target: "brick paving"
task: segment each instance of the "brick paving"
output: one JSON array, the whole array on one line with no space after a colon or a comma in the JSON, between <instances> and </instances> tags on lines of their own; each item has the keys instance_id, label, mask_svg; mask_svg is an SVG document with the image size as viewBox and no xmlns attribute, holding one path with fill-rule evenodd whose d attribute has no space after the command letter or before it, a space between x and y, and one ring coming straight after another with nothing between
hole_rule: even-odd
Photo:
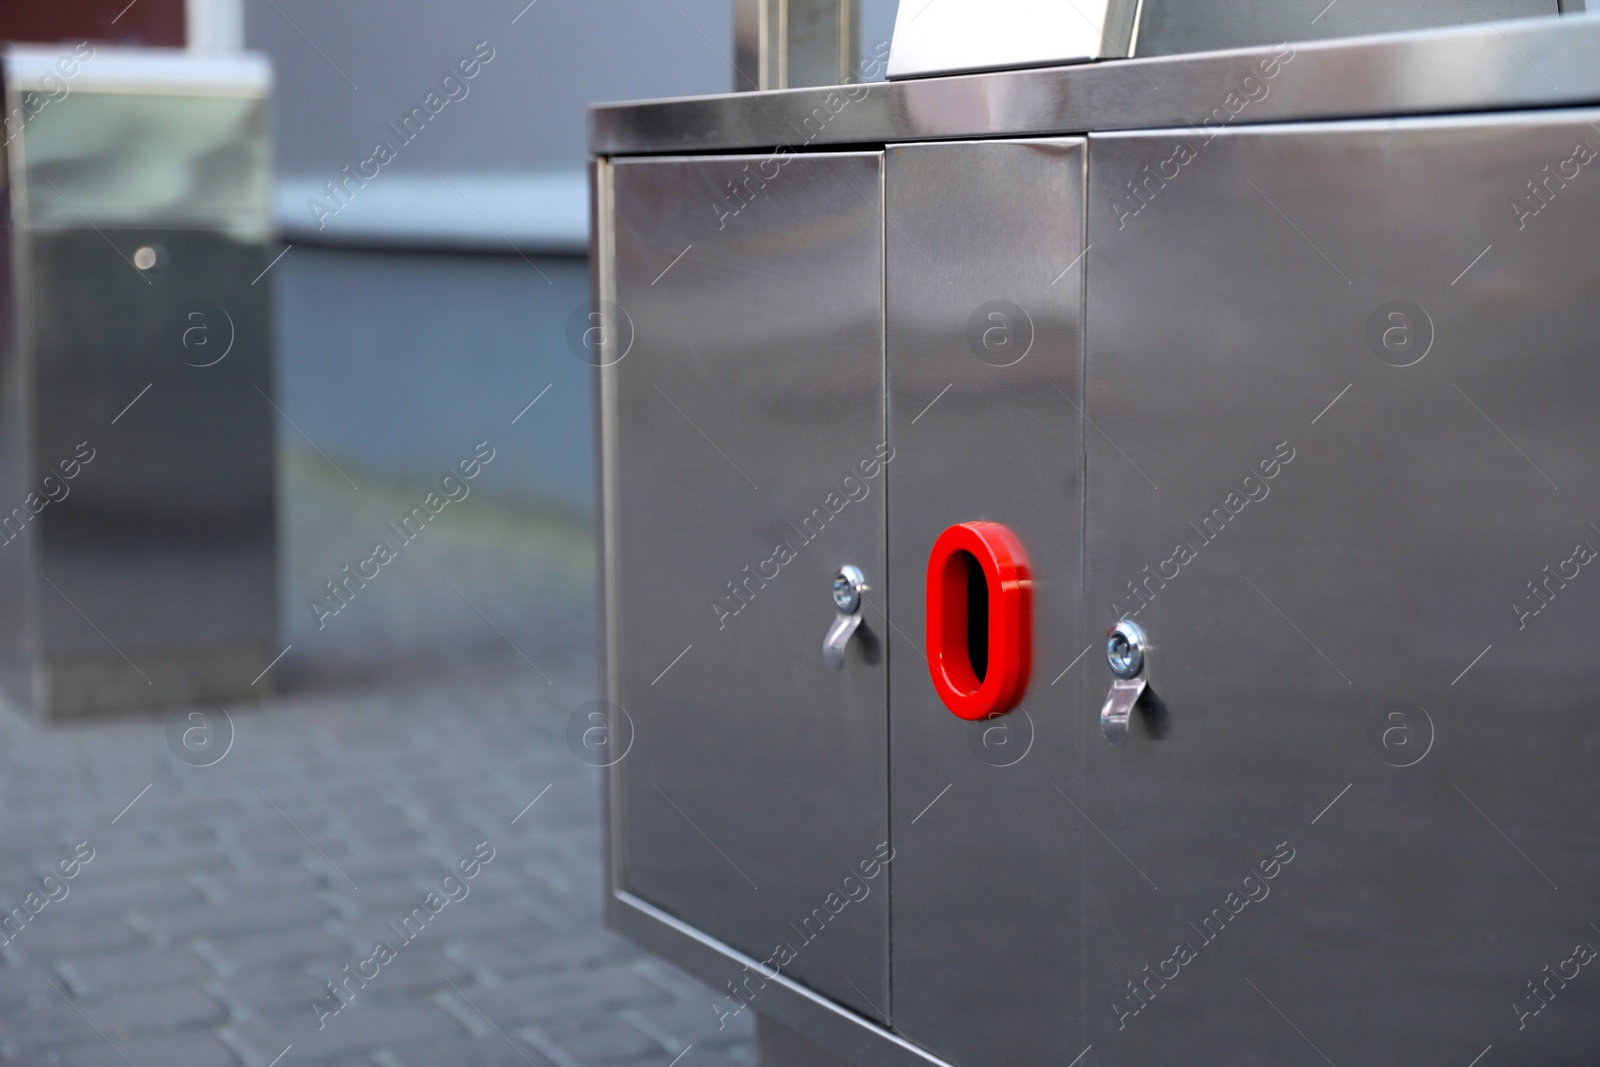
<instances>
[{"instance_id":1,"label":"brick paving","mask_svg":"<svg viewBox=\"0 0 1600 1067\"><path fill-rule=\"evenodd\" d=\"M364 482L359 496L311 459L292 453L285 466L285 642L296 646L277 669L284 690L270 700L226 707L234 744L215 766L189 767L169 748L169 710L46 727L11 708L0 708L0 911L40 908L0 951L0 1063L182 1067L354 1064L382 1067L750 1067L756 1061L748 1025L716 1031L709 991L602 930L598 774L566 750L568 715L595 694L587 542L555 523L477 497L320 632L302 601L408 498L408 487ZM319 1023L313 1002L332 1007L326 982L347 981L348 1004ZM443 881L464 857L494 850L472 879ZM421 932L408 942L396 930L409 916ZM387 962L369 963L380 940L394 949ZM40 882L65 860L74 877Z\"/></svg>"}]
</instances>

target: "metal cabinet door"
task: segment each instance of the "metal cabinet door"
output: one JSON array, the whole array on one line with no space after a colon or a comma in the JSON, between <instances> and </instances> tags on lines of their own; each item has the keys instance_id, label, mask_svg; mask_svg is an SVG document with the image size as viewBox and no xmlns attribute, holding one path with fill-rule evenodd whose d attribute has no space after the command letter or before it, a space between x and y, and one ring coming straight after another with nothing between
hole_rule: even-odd
<instances>
[{"instance_id":1,"label":"metal cabinet door","mask_svg":"<svg viewBox=\"0 0 1600 1067\"><path fill-rule=\"evenodd\" d=\"M611 168L616 307L601 309L614 333L602 379L607 460L606 514L612 693L635 729L631 750L613 770L616 886L869 1017L887 1002L886 626L872 619L852 639L842 671L827 669L821 645L833 621L832 578L843 564L863 570L873 601L887 593L885 557L881 153L618 161ZM760 1009L761 979L730 993Z\"/></svg>"},{"instance_id":2,"label":"metal cabinet door","mask_svg":"<svg viewBox=\"0 0 1600 1067\"><path fill-rule=\"evenodd\" d=\"M1088 629L1130 616L1148 633L1150 690L1127 747L1088 746L1084 802L1106 836L1085 848L1086 996L1095 1063L1135 1065L1186 1059L1243 1064L1537 1063L1589 1063L1600 1048L1597 840L1600 577L1596 567L1600 439L1600 259L1600 167L1594 112L1231 129L1208 141L1194 130L1090 138L1087 414L1105 434L1089 436L1086 537ZM1111 677L1098 651L1082 676L1089 709L1099 707Z\"/></svg>"},{"instance_id":3,"label":"metal cabinet door","mask_svg":"<svg viewBox=\"0 0 1600 1067\"><path fill-rule=\"evenodd\" d=\"M38 518L37 558L43 578L60 586L62 596L39 584L37 651L52 669L52 693L39 699L76 710L91 685L101 699L141 700L152 682L193 701L211 694L237 695L250 679L236 685L195 664L207 650L241 671L256 656L276 654L277 610L273 413L260 390L272 393L269 290L249 286L269 260L262 246L203 229L112 229L123 248L160 248L162 260L147 277L109 247L104 233L86 227L29 232L29 312L34 338L30 368L31 487L87 445L96 476L75 481ZM225 360L182 345L204 337ZM167 674L147 679L107 643L144 667Z\"/></svg>"},{"instance_id":4,"label":"metal cabinet door","mask_svg":"<svg viewBox=\"0 0 1600 1067\"><path fill-rule=\"evenodd\" d=\"M889 472L892 636L891 769L893 827L893 1018L899 1033L956 1065L1067 1064L1079 1051L1079 855L1085 824L1075 810L1081 723L1074 686L1060 678L1085 646L1078 633L1082 464L1080 402L1084 141L955 143L891 147L886 154L888 341L891 441L896 455ZM924 648L929 551L947 526L977 520L1003 523L1020 539L1032 570L1034 666L1019 708L993 720L965 721L947 710L933 685Z\"/></svg>"}]
</instances>

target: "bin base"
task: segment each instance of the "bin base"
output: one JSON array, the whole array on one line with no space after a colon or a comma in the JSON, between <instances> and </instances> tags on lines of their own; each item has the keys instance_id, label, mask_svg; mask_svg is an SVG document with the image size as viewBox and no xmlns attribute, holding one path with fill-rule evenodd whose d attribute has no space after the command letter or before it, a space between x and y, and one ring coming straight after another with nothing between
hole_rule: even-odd
<instances>
[{"instance_id":1,"label":"bin base","mask_svg":"<svg viewBox=\"0 0 1600 1067\"><path fill-rule=\"evenodd\" d=\"M53 658L39 663L32 671L31 700L35 713L45 719L69 718L128 709L211 703L227 703L270 695L275 687L271 674L252 684L277 651L270 645L249 643L172 652L162 655L145 654L136 658L137 669L120 657Z\"/></svg>"}]
</instances>

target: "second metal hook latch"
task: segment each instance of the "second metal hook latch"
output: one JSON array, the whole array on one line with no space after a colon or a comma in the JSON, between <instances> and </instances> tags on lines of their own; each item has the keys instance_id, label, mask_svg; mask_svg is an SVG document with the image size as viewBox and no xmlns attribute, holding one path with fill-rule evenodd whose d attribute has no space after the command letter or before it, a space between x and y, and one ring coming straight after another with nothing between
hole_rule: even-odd
<instances>
[{"instance_id":1,"label":"second metal hook latch","mask_svg":"<svg viewBox=\"0 0 1600 1067\"><path fill-rule=\"evenodd\" d=\"M823 642L823 654L827 666L836 672L843 669L845 652L850 639L861 624L862 594L868 589L863 572L858 568L848 565L841 568L834 577L832 588L832 598L837 614Z\"/></svg>"},{"instance_id":2,"label":"second metal hook latch","mask_svg":"<svg viewBox=\"0 0 1600 1067\"><path fill-rule=\"evenodd\" d=\"M1112 746L1125 746L1129 738L1130 720L1134 709L1147 689L1145 655L1147 640L1141 628L1130 620L1121 621L1108 632L1106 648L1107 662L1115 676L1101 713L1101 726L1106 739Z\"/></svg>"}]
</instances>

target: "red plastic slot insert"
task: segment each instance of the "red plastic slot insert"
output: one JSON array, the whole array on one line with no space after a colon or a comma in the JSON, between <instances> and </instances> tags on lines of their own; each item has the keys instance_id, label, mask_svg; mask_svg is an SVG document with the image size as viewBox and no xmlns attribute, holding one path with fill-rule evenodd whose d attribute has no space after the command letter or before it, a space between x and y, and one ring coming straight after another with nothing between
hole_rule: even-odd
<instances>
[{"instance_id":1,"label":"red plastic slot insert","mask_svg":"<svg viewBox=\"0 0 1600 1067\"><path fill-rule=\"evenodd\" d=\"M1006 526L991 522L971 522L951 526L942 533L933 546L927 570L927 653L933 685L950 712L966 720L981 720L1016 708L1026 689L1031 669L1032 581L1026 554L1019 540Z\"/></svg>"}]
</instances>

